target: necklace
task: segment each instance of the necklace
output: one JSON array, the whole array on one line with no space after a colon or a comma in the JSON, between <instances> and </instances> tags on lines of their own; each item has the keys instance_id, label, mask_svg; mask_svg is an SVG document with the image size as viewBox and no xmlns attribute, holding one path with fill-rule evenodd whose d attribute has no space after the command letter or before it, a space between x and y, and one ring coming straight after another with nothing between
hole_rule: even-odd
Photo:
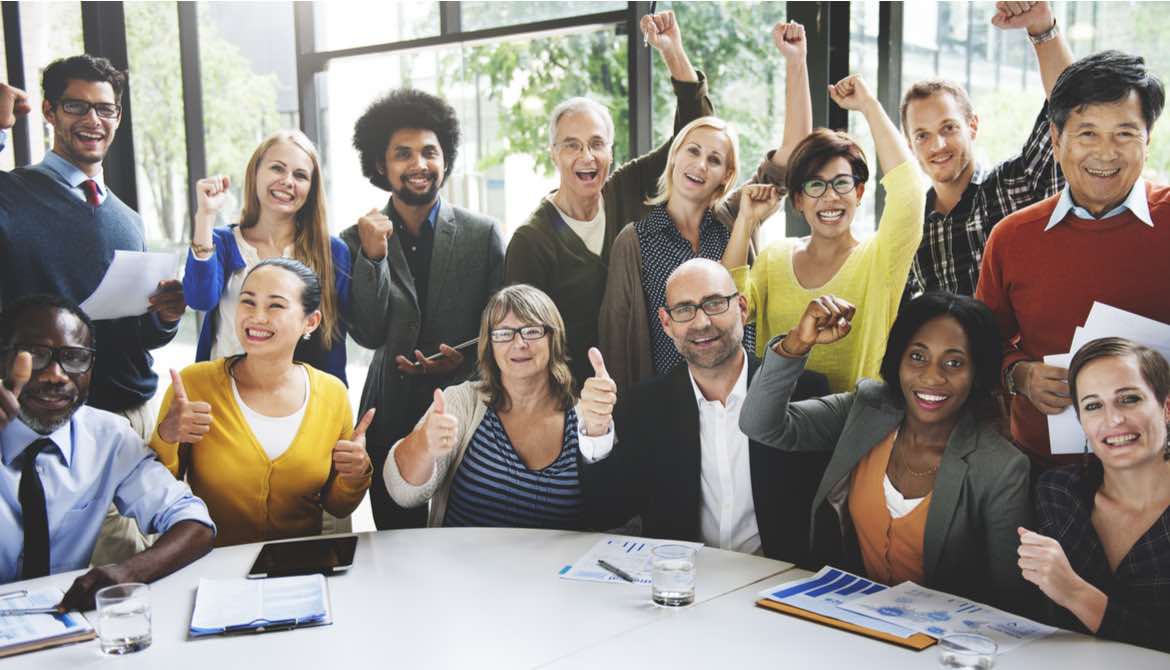
<instances>
[{"instance_id":1,"label":"necklace","mask_svg":"<svg viewBox=\"0 0 1170 670\"><path fill-rule=\"evenodd\" d=\"M906 461L904 449L898 447L898 459L903 470L912 477L921 478L930 476L936 473L939 468L938 464L924 471L917 471L911 468Z\"/></svg>"}]
</instances>

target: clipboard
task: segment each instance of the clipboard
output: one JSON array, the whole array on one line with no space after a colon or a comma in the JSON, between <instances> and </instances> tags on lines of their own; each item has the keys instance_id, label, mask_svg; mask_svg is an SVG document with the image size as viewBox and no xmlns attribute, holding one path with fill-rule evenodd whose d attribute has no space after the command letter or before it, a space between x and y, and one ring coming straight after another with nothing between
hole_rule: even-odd
<instances>
[{"instance_id":1,"label":"clipboard","mask_svg":"<svg viewBox=\"0 0 1170 670\"><path fill-rule=\"evenodd\" d=\"M907 638L902 638L883 632L835 619L766 598L756 600L756 605L761 608L779 612L885 642L917 651L923 650L937 644L936 639L921 633L916 633Z\"/></svg>"},{"instance_id":2,"label":"clipboard","mask_svg":"<svg viewBox=\"0 0 1170 670\"><path fill-rule=\"evenodd\" d=\"M188 639L197 639L205 637L247 635L327 625L333 624L331 603L325 578L320 574L263 579L201 579L196 594L196 600L188 632Z\"/></svg>"}]
</instances>

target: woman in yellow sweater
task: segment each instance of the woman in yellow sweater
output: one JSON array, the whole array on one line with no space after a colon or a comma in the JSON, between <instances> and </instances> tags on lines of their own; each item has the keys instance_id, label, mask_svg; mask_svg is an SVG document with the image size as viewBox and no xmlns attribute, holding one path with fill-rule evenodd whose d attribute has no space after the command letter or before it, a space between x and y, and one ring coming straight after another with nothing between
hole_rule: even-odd
<instances>
[{"instance_id":1,"label":"woman in yellow sweater","mask_svg":"<svg viewBox=\"0 0 1170 670\"><path fill-rule=\"evenodd\" d=\"M746 266L749 243L755 227L735 227L722 260L732 273L739 291L746 296L757 327L756 348L761 359L774 336L786 334L788 326L797 322L809 302L826 293L838 296L860 308L850 337L813 351L807 367L827 375L832 393L849 391L863 377L877 378L888 332L897 314L911 264L922 237L926 187L906 143L860 76L852 75L829 87L830 96L841 108L863 112L872 134L887 196L877 233L860 242L850 229L870 173L863 153L856 141L847 134L818 128L792 151L786 182L791 199L811 228L810 237L781 239L764 250L750 269Z\"/></svg>"},{"instance_id":2,"label":"woman in yellow sweater","mask_svg":"<svg viewBox=\"0 0 1170 670\"><path fill-rule=\"evenodd\" d=\"M164 397L161 419L150 444L164 464L177 476L185 474L193 491L205 501L219 530L215 543L220 546L321 533L322 510L343 518L356 508L371 483L372 469L365 448L365 430L374 415L372 409L352 431L352 411L344 385L336 377L292 360L298 339L308 338L321 321L319 280L311 270L293 259L273 258L257 263L245 278L235 316L236 333L245 351L243 355L197 363L172 376L172 385Z\"/></svg>"}]
</instances>

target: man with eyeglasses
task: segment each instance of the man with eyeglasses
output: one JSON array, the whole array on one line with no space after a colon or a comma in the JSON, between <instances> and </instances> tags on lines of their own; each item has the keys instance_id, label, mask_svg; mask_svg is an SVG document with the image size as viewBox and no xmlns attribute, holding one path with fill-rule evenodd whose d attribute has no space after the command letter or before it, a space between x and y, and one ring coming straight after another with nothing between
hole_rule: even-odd
<instances>
[{"instance_id":1,"label":"man with eyeglasses","mask_svg":"<svg viewBox=\"0 0 1170 670\"><path fill-rule=\"evenodd\" d=\"M188 564L209 551L216 531L205 504L172 476L121 417L85 405L98 355L93 324L75 304L56 296L32 295L7 304L0 316L0 527L7 529L0 537L0 584L83 568L89 563L107 508L111 503L150 532L162 534L153 546L119 563L96 567L75 580L60 604L63 609L92 609L94 592L115 583L154 581Z\"/></svg>"},{"instance_id":2,"label":"man with eyeglasses","mask_svg":"<svg viewBox=\"0 0 1170 670\"><path fill-rule=\"evenodd\" d=\"M96 289L117 250L146 251L143 219L106 187L101 164L115 137L121 116L120 102L127 76L105 59L80 54L52 62L44 71L42 113L53 129L53 144L41 163L0 174L0 307L29 294L48 293L81 303ZM185 305L179 281L160 282L146 315L94 322L98 353L89 405L125 416L145 440L156 421L150 403L158 387L149 351L168 344L175 336ZM131 521L112 515L94 560L118 560L146 546ZM0 83L0 134L13 126L17 117L31 111L25 92Z\"/></svg>"},{"instance_id":3,"label":"man with eyeglasses","mask_svg":"<svg viewBox=\"0 0 1170 670\"><path fill-rule=\"evenodd\" d=\"M644 535L705 543L709 546L803 563L808 561L808 509L827 459L824 455L788 454L748 440L737 425L747 388L761 363L742 346L748 301L738 293L730 273L716 261L699 258L684 262L670 276L666 285L666 307L659 310L659 322L686 361L667 374L636 385L619 403L615 417L616 442L611 453L583 472L599 486L586 486L587 502L606 526L615 526L641 513ZM803 398L828 394L828 383L823 375L806 371L795 392Z\"/></svg>"}]
</instances>

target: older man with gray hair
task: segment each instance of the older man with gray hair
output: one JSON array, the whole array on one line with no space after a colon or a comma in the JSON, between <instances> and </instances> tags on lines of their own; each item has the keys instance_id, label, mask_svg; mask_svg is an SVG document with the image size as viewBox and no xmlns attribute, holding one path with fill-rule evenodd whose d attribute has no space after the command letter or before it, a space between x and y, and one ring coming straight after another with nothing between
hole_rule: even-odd
<instances>
[{"instance_id":1,"label":"older man with gray hair","mask_svg":"<svg viewBox=\"0 0 1170 670\"><path fill-rule=\"evenodd\" d=\"M748 386L761 363L742 346L747 299L738 293L730 273L718 262L697 257L682 264L670 275L666 287L666 306L659 309L659 321L686 361L669 373L636 386L620 402L615 417L616 443L612 452L582 473L598 485L585 487L595 518L613 526L641 513L644 532L648 536L702 542L710 546L802 563L808 561L809 507L826 461L822 455L789 454L749 440L737 424ZM798 384L796 394L806 398L829 393L825 376L807 371Z\"/></svg>"}]
</instances>

